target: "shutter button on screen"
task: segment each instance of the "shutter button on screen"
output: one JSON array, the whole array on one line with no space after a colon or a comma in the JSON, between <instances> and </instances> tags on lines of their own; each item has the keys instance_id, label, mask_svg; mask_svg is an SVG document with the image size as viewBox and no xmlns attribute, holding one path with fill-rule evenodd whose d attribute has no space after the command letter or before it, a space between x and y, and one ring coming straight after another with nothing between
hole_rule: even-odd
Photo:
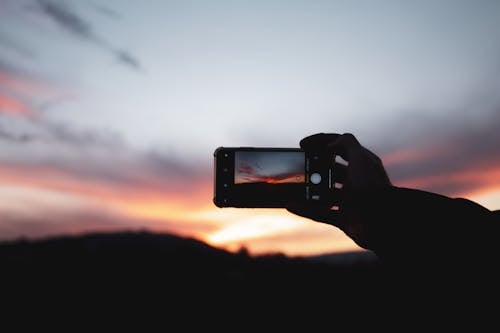
<instances>
[{"instance_id":1,"label":"shutter button on screen","mask_svg":"<svg viewBox=\"0 0 500 333\"><path fill-rule=\"evenodd\" d=\"M311 183L315 184L319 184L321 181L321 175L318 173L313 173L310 175L310 179Z\"/></svg>"}]
</instances>

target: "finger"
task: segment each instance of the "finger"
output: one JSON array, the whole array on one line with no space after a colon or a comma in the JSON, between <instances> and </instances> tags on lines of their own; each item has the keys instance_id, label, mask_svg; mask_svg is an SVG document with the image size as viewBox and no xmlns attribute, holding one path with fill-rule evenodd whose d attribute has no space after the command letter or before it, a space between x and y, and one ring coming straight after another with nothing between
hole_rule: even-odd
<instances>
[{"instance_id":1,"label":"finger","mask_svg":"<svg viewBox=\"0 0 500 333\"><path fill-rule=\"evenodd\" d=\"M353 151L358 150L363 148L355 136L350 133L345 133L337 137L337 139L328 143L327 148L328 153L332 155L337 155L341 156L344 160L349 161L351 155Z\"/></svg>"},{"instance_id":2,"label":"finger","mask_svg":"<svg viewBox=\"0 0 500 333\"><path fill-rule=\"evenodd\" d=\"M305 150L308 151L322 150L326 149L327 145L332 142L335 142L340 135L333 133L317 133L304 138L300 142L300 147Z\"/></svg>"},{"instance_id":3,"label":"finger","mask_svg":"<svg viewBox=\"0 0 500 333\"><path fill-rule=\"evenodd\" d=\"M332 187L339 189L342 187L340 185L336 185L337 183L342 184L342 185L346 183L347 179L347 170L348 172L347 166L340 163L335 163L333 167L332 178L333 180Z\"/></svg>"}]
</instances>

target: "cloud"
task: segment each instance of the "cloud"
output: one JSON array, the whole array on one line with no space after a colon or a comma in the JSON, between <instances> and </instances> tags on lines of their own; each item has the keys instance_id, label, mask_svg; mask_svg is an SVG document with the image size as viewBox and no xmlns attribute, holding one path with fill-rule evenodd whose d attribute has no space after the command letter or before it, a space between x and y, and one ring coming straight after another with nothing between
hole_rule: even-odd
<instances>
[{"instance_id":1,"label":"cloud","mask_svg":"<svg viewBox=\"0 0 500 333\"><path fill-rule=\"evenodd\" d=\"M21 96L28 95L32 96L47 95L62 90L50 84L49 84L46 79L39 76L31 72L22 69L17 66L11 65L13 64L0 58L0 91L7 92Z\"/></svg>"},{"instance_id":2,"label":"cloud","mask_svg":"<svg viewBox=\"0 0 500 333\"><path fill-rule=\"evenodd\" d=\"M32 110L30 105L26 102L18 98L4 94L0 92L0 113L4 113L29 117L34 115L35 111Z\"/></svg>"},{"instance_id":3,"label":"cloud","mask_svg":"<svg viewBox=\"0 0 500 333\"><path fill-rule=\"evenodd\" d=\"M121 16L119 13L112 9L108 7L98 4L92 4L92 7L99 13L108 17L116 19L121 18Z\"/></svg>"},{"instance_id":4,"label":"cloud","mask_svg":"<svg viewBox=\"0 0 500 333\"><path fill-rule=\"evenodd\" d=\"M6 128L0 123L0 140L3 140L16 143L24 143L32 141L36 139L34 135L23 133L20 134L12 132L12 131Z\"/></svg>"},{"instance_id":5,"label":"cloud","mask_svg":"<svg viewBox=\"0 0 500 333\"><path fill-rule=\"evenodd\" d=\"M57 123L44 120L40 120L40 125L47 131L47 139L58 142L63 142L76 147L93 146L120 147L124 144L122 136L116 132L109 130L99 130L93 129L79 130L72 128L68 125L61 123Z\"/></svg>"},{"instance_id":6,"label":"cloud","mask_svg":"<svg viewBox=\"0 0 500 333\"><path fill-rule=\"evenodd\" d=\"M411 123L412 129L407 129L408 125L393 126L399 130L392 133L392 141L387 140L389 148L380 147L381 155L390 176L394 183L417 187L447 195L463 195L484 187L492 186L500 182L495 170L500 170L500 103L490 103L489 107L481 108L479 103L476 109L465 107L453 113L458 116L439 119L415 121ZM398 146L395 144L398 133L403 139L403 143Z\"/></svg>"},{"instance_id":7,"label":"cloud","mask_svg":"<svg viewBox=\"0 0 500 333\"><path fill-rule=\"evenodd\" d=\"M18 68L0 59L0 114L16 116L23 118L35 118L39 116L44 109L56 102L69 98L72 94L67 87L63 88L33 73Z\"/></svg>"},{"instance_id":8,"label":"cloud","mask_svg":"<svg viewBox=\"0 0 500 333\"><path fill-rule=\"evenodd\" d=\"M132 68L138 70L142 67L141 66L138 60L133 56L126 51L122 50L114 50L115 55L118 60L123 64L127 65Z\"/></svg>"},{"instance_id":9,"label":"cloud","mask_svg":"<svg viewBox=\"0 0 500 333\"><path fill-rule=\"evenodd\" d=\"M38 4L43 14L44 14L65 31L76 37L93 43L112 53L119 63L132 69L137 70L142 67L136 57L125 51L116 49L107 41L96 33L90 23L78 14L66 4L59 2L47 0L38 0ZM107 13L112 13L108 9Z\"/></svg>"},{"instance_id":10,"label":"cloud","mask_svg":"<svg viewBox=\"0 0 500 333\"><path fill-rule=\"evenodd\" d=\"M38 0L38 3L43 12L61 27L72 34L78 37L95 41L99 41L99 40L93 31L91 25L75 13L71 11L69 7L63 3L45 0Z\"/></svg>"},{"instance_id":11,"label":"cloud","mask_svg":"<svg viewBox=\"0 0 500 333\"><path fill-rule=\"evenodd\" d=\"M42 118L28 121L0 118L0 162L0 177L6 181L20 182L28 186L47 187L89 195L120 196L146 193L153 197L166 197L191 195L196 197L200 193L207 193L199 187L209 185L211 171L188 162L179 160L171 154L156 150L136 150L128 146L119 134L109 130L89 129L85 130L77 129L67 125L48 122Z\"/></svg>"},{"instance_id":12,"label":"cloud","mask_svg":"<svg viewBox=\"0 0 500 333\"><path fill-rule=\"evenodd\" d=\"M109 131L85 130L77 130L70 128L66 125L49 120L44 116L44 112L52 106L72 97L67 87L61 88L35 75L8 65L0 60L0 140L22 143L37 141L48 142L61 141L84 146L88 144L118 144L123 139L118 135Z\"/></svg>"},{"instance_id":13,"label":"cloud","mask_svg":"<svg viewBox=\"0 0 500 333\"><path fill-rule=\"evenodd\" d=\"M24 117L31 117L38 113L32 104L31 100L37 97L38 92L35 86L28 79L11 68L9 68L0 63L0 114L6 114Z\"/></svg>"},{"instance_id":14,"label":"cloud","mask_svg":"<svg viewBox=\"0 0 500 333\"><path fill-rule=\"evenodd\" d=\"M201 174L210 174L209 170L201 171L196 167L171 156L159 150L137 151L127 145L120 133L104 128L80 128L45 116L44 109L48 102L59 101L62 96L57 87L34 76L0 61L0 165L6 173L5 180L9 181L15 179L30 187L30 180L34 185L66 189L70 191L81 191L93 195L94 190L90 185L95 186L96 192L117 195L137 191L141 193L147 190L156 194L196 192L196 182L206 182L200 180Z\"/></svg>"},{"instance_id":15,"label":"cloud","mask_svg":"<svg viewBox=\"0 0 500 333\"><path fill-rule=\"evenodd\" d=\"M2 47L9 50L14 51L15 54L29 59L33 59L36 57L36 53L29 47L28 47L9 37L0 32L0 47Z\"/></svg>"}]
</instances>

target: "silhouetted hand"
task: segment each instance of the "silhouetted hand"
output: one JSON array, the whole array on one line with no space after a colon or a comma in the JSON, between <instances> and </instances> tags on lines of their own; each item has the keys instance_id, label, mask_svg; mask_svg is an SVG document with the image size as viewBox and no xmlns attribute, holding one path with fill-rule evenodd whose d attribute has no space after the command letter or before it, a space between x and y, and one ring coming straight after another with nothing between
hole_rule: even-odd
<instances>
[{"instance_id":1,"label":"silhouetted hand","mask_svg":"<svg viewBox=\"0 0 500 333\"><path fill-rule=\"evenodd\" d=\"M334 225L342 230L360 246L367 249L371 247L369 236L366 231L369 225L377 222L358 212L359 208L365 206L364 201L377 195L377 192L385 190L392 185L379 157L359 143L355 136L349 133L343 135L319 133L303 138L300 143L301 148L307 151L317 151L333 157L338 155L348 162L347 166L336 163L334 167L334 172L345 174L342 188L338 190L332 190L332 199L329 204L321 203L294 204L286 208L291 212L316 221ZM331 206L331 202L338 202L334 210ZM339 193L340 201L335 198Z\"/></svg>"},{"instance_id":2,"label":"silhouetted hand","mask_svg":"<svg viewBox=\"0 0 500 333\"><path fill-rule=\"evenodd\" d=\"M453 265L461 267L463 258L469 258L468 265L484 266L491 257L497 258L500 250L497 245L500 232L500 211L492 211L472 201L462 198L451 198L447 196L422 190L395 186L391 183L380 158L372 152L361 145L352 134L332 134L318 133L302 139L300 145L304 150L318 153L333 157L338 155L348 162L347 166L335 163L333 170L334 175L344 174L342 189L331 189L329 197L318 202L291 203L287 208L291 213L338 227L357 244L361 247L373 251L386 262L412 265L416 263L438 267L441 271Z\"/></svg>"}]
</instances>

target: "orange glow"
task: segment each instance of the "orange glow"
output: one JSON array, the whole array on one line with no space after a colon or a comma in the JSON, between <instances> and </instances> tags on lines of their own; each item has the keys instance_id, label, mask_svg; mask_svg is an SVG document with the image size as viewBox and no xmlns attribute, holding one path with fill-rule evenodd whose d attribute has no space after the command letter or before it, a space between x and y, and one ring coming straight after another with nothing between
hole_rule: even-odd
<instances>
[{"instance_id":1,"label":"orange glow","mask_svg":"<svg viewBox=\"0 0 500 333\"><path fill-rule=\"evenodd\" d=\"M475 192L469 194L468 198L478 203L491 210L500 210L500 186L489 189L483 189L479 191Z\"/></svg>"},{"instance_id":2,"label":"orange glow","mask_svg":"<svg viewBox=\"0 0 500 333\"><path fill-rule=\"evenodd\" d=\"M340 230L332 226L315 222L292 214L283 209L261 209L257 210L242 210L237 218L227 223L217 231L210 234L206 239L208 243L219 247L223 247L231 251L236 251L243 246L252 254L262 254L271 252L278 253L285 253L289 255L298 255L313 254L342 251L360 250L360 248Z\"/></svg>"},{"instance_id":3,"label":"orange glow","mask_svg":"<svg viewBox=\"0 0 500 333\"><path fill-rule=\"evenodd\" d=\"M148 202L136 201L125 201L123 205L119 205L121 209L129 215L139 217L154 219L166 219L179 218L186 213L186 208L178 205L172 205L167 202L161 203L152 203Z\"/></svg>"},{"instance_id":4,"label":"orange glow","mask_svg":"<svg viewBox=\"0 0 500 333\"><path fill-rule=\"evenodd\" d=\"M226 225L225 227L209 236L208 240L215 244L222 244L232 242L245 240L278 234L285 231L294 229L301 223L296 219L292 218L291 214L285 215L279 210L268 210L264 209L258 212L251 211L242 212L239 217L238 220Z\"/></svg>"},{"instance_id":5,"label":"orange glow","mask_svg":"<svg viewBox=\"0 0 500 333\"><path fill-rule=\"evenodd\" d=\"M126 215L148 220L165 221L173 220L180 223L178 228L174 231L179 234L195 237L213 246L235 252L244 246L251 254L262 254L270 252L278 252L296 255L356 250L361 249L335 227L317 223L294 215L282 209L247 209L227 208L221 209L201 201L196 209L180 205L172 205L168 203L151 203L132 200L112 205ZM309 234L309 238L304 236Z\"/></svg>"},{"instance_id":6,"label":"orange glow","mask_svg":"<svg viewBox=\"0 0 500 333\"><path fill-rule=\"evenodd\" d=\"M110 182L97 178L84 179L70 172L46 166L33 166L3 163L0 167L0 182L5 186L22 187L30 191L18 191L15 198L0 206L0 209L18 207L17 211L22 212L26 206L23 192L29 193L30 202L35 202L36 196L41 195L41 205L29 205L32 216L37 216L39 207L43 207L49 198L51 205L71 209L79 206L90 207L100 214L114 214L116 219L128 218L140 227L161 232L170 232L181 235L195 237L217 247L235 252L244 246L252 254L281 253L292 255L300 255L361 250L355 243L336 227L296 216L283 209L258 209L216 208L212 202L212 179L196 179L193 184L185 183L178 185L161 184L161 180L134 174L134 181ZM481 172L470 170L447 174L426 176L407 180L398 185L416 188L422 188L442 184L464 182L478 184L477 190L463 195L473 200L477 198L479 203L486 202L489 209L500 208L500 168L483 168ZM75 233L79 230L77 225L65 226L63 222L60 226L54 223L54 228ZM86 230L87 226L83 223L80 230ZM8 193L4 191L2 196L6 197ZM101 228L110 228L104 224Z\"/></svg>"},{"instance_id":7,"label":"orange glow","mask_svg":"<svg viewBox=\"0 0 500 333\"><path fill-rule=\"evenodd\" d=\"M174 220L183 223L189 230L189 234L210 244L217 247L235 251L243 246L253 253L265 253L271 250L275 252L299 253L326 252L334 250L345 250L359 249L345 235L331 226L322 225L294 215L282 209L245 209L227 208L221 209L209 204L200 204L197 209L191 209L182 206L156 203L129 201L117 206L125 214L139 218L143 218L159 220ZM318 230L322 230L315 235L314 243L309 239L304 238L304 234L311 234L311 230ZM198 224L203 224L205 228L200 228ZM319 235L323 238L320 242ZM181 233L186 234L185 229Z\"/></svg>"},{"instance_id":8,"label":"orange glow","mask_svg":"<svg viewBox=\"0 0 500 333\"><path fill-rule=\"evenodd\" d=\"M182 204L188 207L197 205L200 200L207 200L212 193L211 180L207 179L194 184L184 184L171 187L158 185L159 180L138 177L129 184L125 183L109 183L102 179L94 178L84 179L67 171L47 166L33 165L25 165L13 163L2 163L0 167L0 181L5 184L17 184L61 191L89 197L106 202L120 202L139 199L152 203L165 202Z\"/></svg>"}]
</instances>

